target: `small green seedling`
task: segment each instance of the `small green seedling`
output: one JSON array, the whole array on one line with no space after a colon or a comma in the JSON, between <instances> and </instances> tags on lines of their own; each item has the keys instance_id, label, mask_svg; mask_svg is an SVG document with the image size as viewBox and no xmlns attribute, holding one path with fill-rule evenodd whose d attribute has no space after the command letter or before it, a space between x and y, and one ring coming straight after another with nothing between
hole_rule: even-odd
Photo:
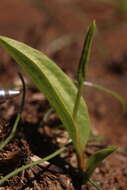
<instances>
[{"instance_id":1,"label":"small green seedling","mask_svg":"<svg viewBox=\"0 0 127 190\"><path fill-rule=\"evenodd\" d=\"M82 91L84 83L86 72L86 68L88 64L91 46L95 30L95 22L92 22L88 29L85 39L80 61L78 69L77 76L78 87L76 87L72 80L51 60L41 52L30 47L22 43L6 37L0 36L0 45L5 48L12 57L29 75L34 83L42 93L44 93L47 98L52 106L56 111L63 124L66 128L68 132L74 146L76 152L79 172L82 173L84 183L91 183L90 179L93 172L100 162L111 153L116 150L116 147L110 147L99 151L92 155L88 161L85 156L85 146L89 139L91 131L89 115L86 103L82 96ZM15 175L20 171L33 166L38 163L30 163L32 164L24 167L22 167L15 172L10 173L5 179L9 179L11 176ZM57 151L54 155L58 154L66 148L61 149L63 150ZM5 180L1 179L0 184L2 184ZM46 159L41 159L40 162L44 161ZM49 155L48 159L51 157Z\"/></svg>"}]
</instances>

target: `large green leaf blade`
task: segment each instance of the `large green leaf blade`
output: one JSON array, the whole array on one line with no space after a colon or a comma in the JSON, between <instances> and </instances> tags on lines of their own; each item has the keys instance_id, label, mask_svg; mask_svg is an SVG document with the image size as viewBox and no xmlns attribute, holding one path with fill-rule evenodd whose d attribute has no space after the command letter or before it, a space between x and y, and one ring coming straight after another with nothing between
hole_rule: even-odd
<instances>
[{"instance_id":1,"label":"large green leaf blade","mask_svg":"<svg viewBox=\"0 0 127 190\"><path fill-rule=\"evenodd\" d=\"M52 61L46 56L42 53L20 42L11 39L6 37L0 36L0 42L1 46L5 48L8 52L23 69L28 73L35 84L39 89L39 90L45 94L49 101L52 106L54 107L58 114L61 120L67 129L72 140L75 146L75 148L77 148L76 139L76 132L72 115L73 111L74 104L77 92L77 89L70 78ZM87 107L83 99L84 98L81 98L80 103L78 114L77 124L79 128L79 140L80 140L79 144L82 152L84 149L84 145L86 144L89 137L90 131L90 124L88 112Z\"/></svg>"}]
</instances>

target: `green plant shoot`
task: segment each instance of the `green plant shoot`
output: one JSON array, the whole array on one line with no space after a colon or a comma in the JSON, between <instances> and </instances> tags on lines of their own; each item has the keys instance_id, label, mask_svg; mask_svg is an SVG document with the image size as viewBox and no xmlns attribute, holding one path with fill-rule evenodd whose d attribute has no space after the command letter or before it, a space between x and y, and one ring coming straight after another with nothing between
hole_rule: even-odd
<instances>
[{"instance_id":1,"label":"green plant shoot","mask_svg":"<svg viewBox=\"0 0 127 190\"><path fill-rule=\"evenodd\" d=\"M80 137L79 136L79 128L76 123L77 123L77 119L79 116L78 112L80 103L80 99L82 95L83 83L85 79L86 69L87 63L88 65L89 58L92 42L92 41L96 26L95 27L95 22L93 21L89 28L84 41L83 49L82 51L80 60L78 68L77 75L78 89L76 98L74 106L73 115L73 119L75 123L77 137L76 138L77 146L78 144L81 145L78 142ZM78 160L78 168L82 171L83 171L85 167L84 150L83 150L77 153ZM78 147L78 151L79 150L82 148Z\"/></svg>"}]
</instances>

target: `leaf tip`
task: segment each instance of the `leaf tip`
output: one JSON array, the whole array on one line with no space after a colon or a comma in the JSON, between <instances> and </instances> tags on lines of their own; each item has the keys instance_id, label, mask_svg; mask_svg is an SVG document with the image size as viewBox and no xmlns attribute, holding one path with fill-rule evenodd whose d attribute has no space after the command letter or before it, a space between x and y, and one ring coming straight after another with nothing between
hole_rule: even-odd
<instances>
[{"instance_id":1,"label":"leaf tip","mask_svg":"<svg viewBox=\"0 0 127 190\"><path fill-rule=\"evenodd\" d=\"M114 146L110 146L107 148L111 150L111 152L117 151L116 150L120 147Z\"/></svg>"},{"instance_id":2,"label":"leaf tip","mask_svg":"<svg viewBox=\"0 0 127 190\"><path fill-rule=\"evenodd\" d=\"M97 21L93 20L89 28L90 32L91 30L92 36L93 36L96 30L96 22Z\"/></svg>"}]
</instances>

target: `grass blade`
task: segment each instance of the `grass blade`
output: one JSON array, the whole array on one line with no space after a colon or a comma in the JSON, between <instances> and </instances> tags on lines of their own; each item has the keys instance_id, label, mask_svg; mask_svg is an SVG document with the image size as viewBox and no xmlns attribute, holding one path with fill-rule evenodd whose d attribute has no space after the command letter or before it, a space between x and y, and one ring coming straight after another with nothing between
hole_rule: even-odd
<instances>
[{"instance_id":1,"label":"grass blade","mask_svg":"<svg viewBox=\"0 0 127 190\"><path fill-rule=\"evenodd\" d=\"M118 101L121 103L123 109L123 113L126 114L127 112L127 104L124 99L123 97L122 97L116 92L106 88L101 85L86 81L84 83L85 86L93 87L108 94L112 96Z\"/></svg>"},{"instance_id":2,"label":"grass blade","mask_svg":"<svg viewBox=\"0 0 127 190\"><path fill-rule=\"evenodd\" d=\"M5 176L1 179L0 180L0 185L1 185L6 181L12 177L15 176L19 173L27 169L35 166L39 164L49 160L53 158L61 153L67 148L65 146L59 149L53 153L44 158L38 160L28 164L22 166L16 169Z\"/></svg>"}]
</instances>

